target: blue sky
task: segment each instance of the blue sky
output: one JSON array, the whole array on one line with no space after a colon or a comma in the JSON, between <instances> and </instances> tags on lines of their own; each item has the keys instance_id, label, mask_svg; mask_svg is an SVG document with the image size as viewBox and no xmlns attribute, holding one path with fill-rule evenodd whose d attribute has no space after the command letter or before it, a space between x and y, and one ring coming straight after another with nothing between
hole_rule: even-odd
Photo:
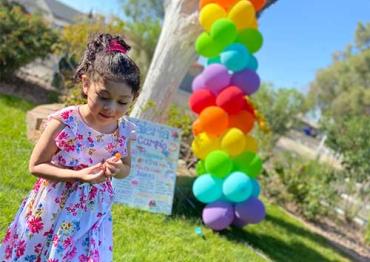
<instances>
[{"instance_id":1,"label":"blue sky","mask_svg":"<svg viewBox=\"0 0 370 262\"><path fill-rule=\"evenodd\" d=\"M355 29L358 22L370 22L370 0L279 0L277 4L268 9L259 20L259 28L264 37L264 45L257 55L260 67L258 71L263 81L271 82L277 87L293 87L303 91L307 90L318 69L328 66L331 62L332 54L336 51L344 49L349 43L353 42ZM100 13L122 15L120 4L120 0L60 0L60 1L84 12L88 12L92 9Z\"/></svg>"}]
</instances>

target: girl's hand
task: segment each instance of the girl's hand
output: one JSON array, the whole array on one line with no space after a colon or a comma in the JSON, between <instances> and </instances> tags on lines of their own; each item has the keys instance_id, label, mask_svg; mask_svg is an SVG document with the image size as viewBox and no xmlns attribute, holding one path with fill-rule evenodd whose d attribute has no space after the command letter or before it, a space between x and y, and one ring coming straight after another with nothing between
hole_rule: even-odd
<instances>
[{"instance_id":1,"label":"girl's hand","mask_svg":"<svg viewBox=\"0 0 370 262\"><path fill-rule=\"evenodd\" d=\"M80 180L80 181L93 184L101 183L105 181L106 179L104 165L101 163L96 164L96 165L77 171L77 175Z\"/></svg>"},{"instance_id":2,"label":"girl's hand","mask_svg":"<svg viewBox=\"0 0 370 262\"><path fill-rule=\"evenodd\" d=\"M105 163L104 162L105 170L105 176L109 177L113 177L124 167L123 163L121 159L116 157L112 157L112 158L107 159Z\"/></svg>"}]
</instances>

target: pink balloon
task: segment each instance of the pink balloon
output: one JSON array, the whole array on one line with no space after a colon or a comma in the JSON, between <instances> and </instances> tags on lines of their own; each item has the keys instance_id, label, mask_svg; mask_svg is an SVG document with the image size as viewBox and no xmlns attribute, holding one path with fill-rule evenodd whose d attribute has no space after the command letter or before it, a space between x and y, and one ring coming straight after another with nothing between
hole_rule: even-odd
<instances>
[{"instance_id":1,"label":"pink balloon","mask_svg":"<svg viewBox=\"0 0 370 262\"><path fill-rule=\"evenodd\" d=\"M251 70L245 70L240 72L234 73L231 79L231 84L237 86L241 89L242 89L245 94L249 96L250 95L257 91L260 85L260 79L256 72L255 72Z\"/></svg>"},{"instance_id":2,"label":"pink balloon","mask_svg":"<svg viewBox=\"0 0 370 262\"><path fill-rule=\"evenodd\" d=\"M212 64L205 68L205 70L201 74L205 84L206 88L210 90L216 95L221 92L224 88L230 85L231 77L231 75L229 75L228 70L224 65L218 64Z\"/></svg>"},{"instance_id":3,"label":"pink balloon","mask_svg":"<svg viewBox=\"0 0 370 262\"><path fill-rule=\"evenodd\" d=\"M234 209L231 203L221 201L217 201L207 205L203 210L202 217L205 224L214 230L219 231L225 229L229 226L230 226L232 222L234 219Z\"/></svg>"},{"instance_id":4,"label":"pink balloon","mask_svg":"<svg viewBox=\"0 0 370 262\"><path fill-rule=\"evenodd\" d=\"M194 92L201 89L205 89L205 82L203 77L202 74L199 74L198 76L194 78L192 84L192 88L193 92Z\"/></svg>"}]
</instances>

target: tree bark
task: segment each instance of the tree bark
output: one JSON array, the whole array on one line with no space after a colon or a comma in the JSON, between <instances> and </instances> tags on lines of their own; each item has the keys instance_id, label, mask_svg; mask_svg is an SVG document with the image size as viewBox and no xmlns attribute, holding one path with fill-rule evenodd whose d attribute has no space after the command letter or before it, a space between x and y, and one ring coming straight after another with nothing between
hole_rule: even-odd
<instances>
[{"instance_id":1,"label":"tree bark","mask_svg":"<svg viewBox=\"0 0 370 262\"><path fill-rule=\"evenodd\" d=\"M162 123L166 120L166 113L170 105L174 95L191 65L197 58L195 51L194 43L197 37L202 31L198 21L198 8L199 0L169 0L165 2L165 16L160 37L147 75L141 93L132 110L130 116L133 117L152 121ZM265 8L257 15L260 16L263 11L278 0L268 0Z\"/></svg>"}]
</instances>

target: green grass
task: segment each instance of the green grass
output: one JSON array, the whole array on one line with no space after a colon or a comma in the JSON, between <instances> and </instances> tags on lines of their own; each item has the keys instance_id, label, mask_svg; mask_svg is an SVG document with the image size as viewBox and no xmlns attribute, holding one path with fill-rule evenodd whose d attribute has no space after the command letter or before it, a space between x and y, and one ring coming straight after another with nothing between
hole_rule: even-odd
<instances>
[{"instance_id":1,"label":"green grass","mask_svg":"<svg viewBox=\"0 0 370 262\"><path fill-rule=\"evenodd\" d=\"M202 226L200 219L201 207L191 196L190 190L192 179L181 176L178 181L172 217L137 210L119 205L115 205L113 209L114 231L114 261L238 261L264 261L268 260L281 261L348 261L344 256L329 247L325 239L309 231L301 223L285 213L281 208L267 203L268 214L266 220L257 225L249 226L243 229L231 229L220 233L216 233ZM0 239L4 236L6 228L13 218L22 200L30 190L35 180L27 171L28 160L33 146L26 140L25 114L33 105L12 97L0 95ZM205 235L204 239L195 234L194 230L196 226L201 226ZM186 195L196 204L194 209L185 199Z\"/></svg>"}]
</instances>

